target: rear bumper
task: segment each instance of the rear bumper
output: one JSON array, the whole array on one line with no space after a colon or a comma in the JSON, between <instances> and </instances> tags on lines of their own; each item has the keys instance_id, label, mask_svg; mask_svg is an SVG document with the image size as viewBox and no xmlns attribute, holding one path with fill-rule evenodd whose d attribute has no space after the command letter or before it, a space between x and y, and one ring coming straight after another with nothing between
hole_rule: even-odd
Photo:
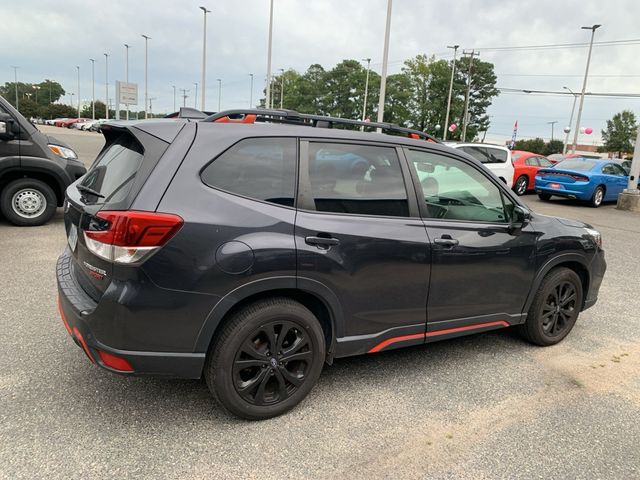
<instances>
[{"instance_id":1,"label":"rear bumper","mask_svg":"<svg viewBox=\"0 0 640 480\"><path fill-rule=\"evenodd\" d=\"M66 329L76 344L82 348L91 362L101 367L116 373L132 375L157 375L184 378L200 378L204 365L205 353L181 353L125 350L114 348L99 341L94 334L90 325L95 319L91 315L98 305L87 295L75 281L71 272L71 256L67 249L64 254L58 259L56 271L58 290L58 299L59 311ZM126 360L132 369L121 370L111 367L104 362L100 352Z\"/></svg>"},{"instance_id":2,"label":"rear bumper","mask_svg":"<svg viewBox=\"0 0 640 480\"><path fill-rule=\"evenodd\" d=\"M540 181L536 181L535 188L536 193L542 193L585 201L590 200L593 194L592 189L587 190L583 188L575 188L570 184L564 184L560 183L560 188L550 188L548 185L555 182L547 182L541 185Z\"/></svg>"}]
</instances>

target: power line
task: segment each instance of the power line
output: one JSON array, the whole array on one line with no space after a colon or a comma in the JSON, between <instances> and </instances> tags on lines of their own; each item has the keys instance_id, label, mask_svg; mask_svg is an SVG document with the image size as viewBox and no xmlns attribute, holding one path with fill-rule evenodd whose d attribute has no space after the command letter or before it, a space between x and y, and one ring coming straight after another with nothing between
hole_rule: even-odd
<instances>
[{"instance_id":1,"label":"power line","mask_svg":"<svg viewBox=\"0 0 640 480\"><path fill-rule=\"evenodd\" d=\"M489 51L503 51L526 50L539 50L565 48L581 48L589 46L589 42L583 42L579 43L561 43L551 44L529 45L513 46L491 47L475 47L474 50ZM640 44L640 39L629 39L625 40L602 41L593 43L594 46L608 46L631 45Z\"/></svg>"},{"instance_id":2,"label":"power line","mask_svg":"<svg viewBox=\"0 0 640 480\"><path fill-rule=\"evenodd\" d=\"M534 90L532 89L522 89L503 87L495 87L502 93L514 93L532 95L530 94L539 95L573 95L572 93L561 91ZM585 92L585 96L595 97L636 98L640 98L640 93L622 93L600 92L596 93L592 92Z\"/></svg>"},{"instance_id":3,"label":"power line","mask_svg":"<svg viewBox=\"0 0 640 480\"><path fill-rule=\"evenodd\" d=\"M563 78L568 77L579 77L581 78L585 75L581 74L527 74L505 73L496 73L496 75L501 76L526 77L559 77ZM640 77L640 74L597 74L591 75L590 73L589 77L608 78L618 78L622 77L627 78L635 78Z\"/></svg>"}]
</instances>

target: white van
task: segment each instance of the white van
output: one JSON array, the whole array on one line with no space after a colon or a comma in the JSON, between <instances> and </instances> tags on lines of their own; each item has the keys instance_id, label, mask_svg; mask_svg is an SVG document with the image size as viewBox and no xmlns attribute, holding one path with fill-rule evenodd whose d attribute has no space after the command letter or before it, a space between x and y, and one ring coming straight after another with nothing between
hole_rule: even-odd
<instances>
[{"instance_id":1,"label":"white van","mask_svg":"<svg viewBox=\"0 0 640 480\"><path fill-rule=\"evenodd\" d=\"M457 143L447 142L446 144L451 147L462 151L472 156L482 163L493 172L511 188L513 184L514 169L511 152L508 148L504 146L476 143Z\"/></svg>"}]
</instances>

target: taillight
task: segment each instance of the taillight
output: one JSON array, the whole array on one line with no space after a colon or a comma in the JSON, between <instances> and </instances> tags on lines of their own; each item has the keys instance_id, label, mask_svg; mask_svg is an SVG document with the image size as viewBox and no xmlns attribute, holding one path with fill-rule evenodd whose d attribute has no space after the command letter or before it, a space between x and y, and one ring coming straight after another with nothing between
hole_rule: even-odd
<instances>
[{"instance_id":1,"label":"taillight","mask_svg":"<svg viewBox=\"0 0 640 480\"><path fill-rule=\"evenodd\" d=\"M570 175L571 178L577 181L588 181L589 179L588 177L580 175Z\"/></svg>"},{"instance_id":2,"label":"taillight","mask_svg":"<svg viewBox=\"0 0 640 480\"><path fill-rule=\"evenodd\" d=\"M96 229L84 230L85 243L88 249L94 254L106 260L117 263L127 264L140 262L147 258L165 244L183 225L183 219L177 215L161 213L138 211L100 211L96 216L103 223Z\"/></svg>"}]
</instances>

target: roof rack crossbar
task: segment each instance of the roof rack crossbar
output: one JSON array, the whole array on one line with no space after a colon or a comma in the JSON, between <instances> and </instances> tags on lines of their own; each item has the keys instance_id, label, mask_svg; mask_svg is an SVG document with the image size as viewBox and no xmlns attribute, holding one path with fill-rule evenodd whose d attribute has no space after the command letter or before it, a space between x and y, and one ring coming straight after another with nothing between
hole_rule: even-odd
<instances>
[{"instance_id":1,"label":"roof rack crossbar","mask_svg":"<svg viewBox=\"0 0 640 480\"><path fill-rule=\"evenodd\" d=\"M368 122L357 120L326 116L306 114L302 114L293 110L281 109L235 109L218 112L202 120L204 122L213 122L221 118L232 116L247 115L251 114L265 118L269 118L275 122L318 127L326 127L331 128L335 125L347 125L364 127L370 129L379 129L386 132L391 132L403 134L410 136L415 135L420 138L440 143L436 138L424 132L417 130L399 126L395 124L383 122Z\"/></svg>"}]
</instances>

